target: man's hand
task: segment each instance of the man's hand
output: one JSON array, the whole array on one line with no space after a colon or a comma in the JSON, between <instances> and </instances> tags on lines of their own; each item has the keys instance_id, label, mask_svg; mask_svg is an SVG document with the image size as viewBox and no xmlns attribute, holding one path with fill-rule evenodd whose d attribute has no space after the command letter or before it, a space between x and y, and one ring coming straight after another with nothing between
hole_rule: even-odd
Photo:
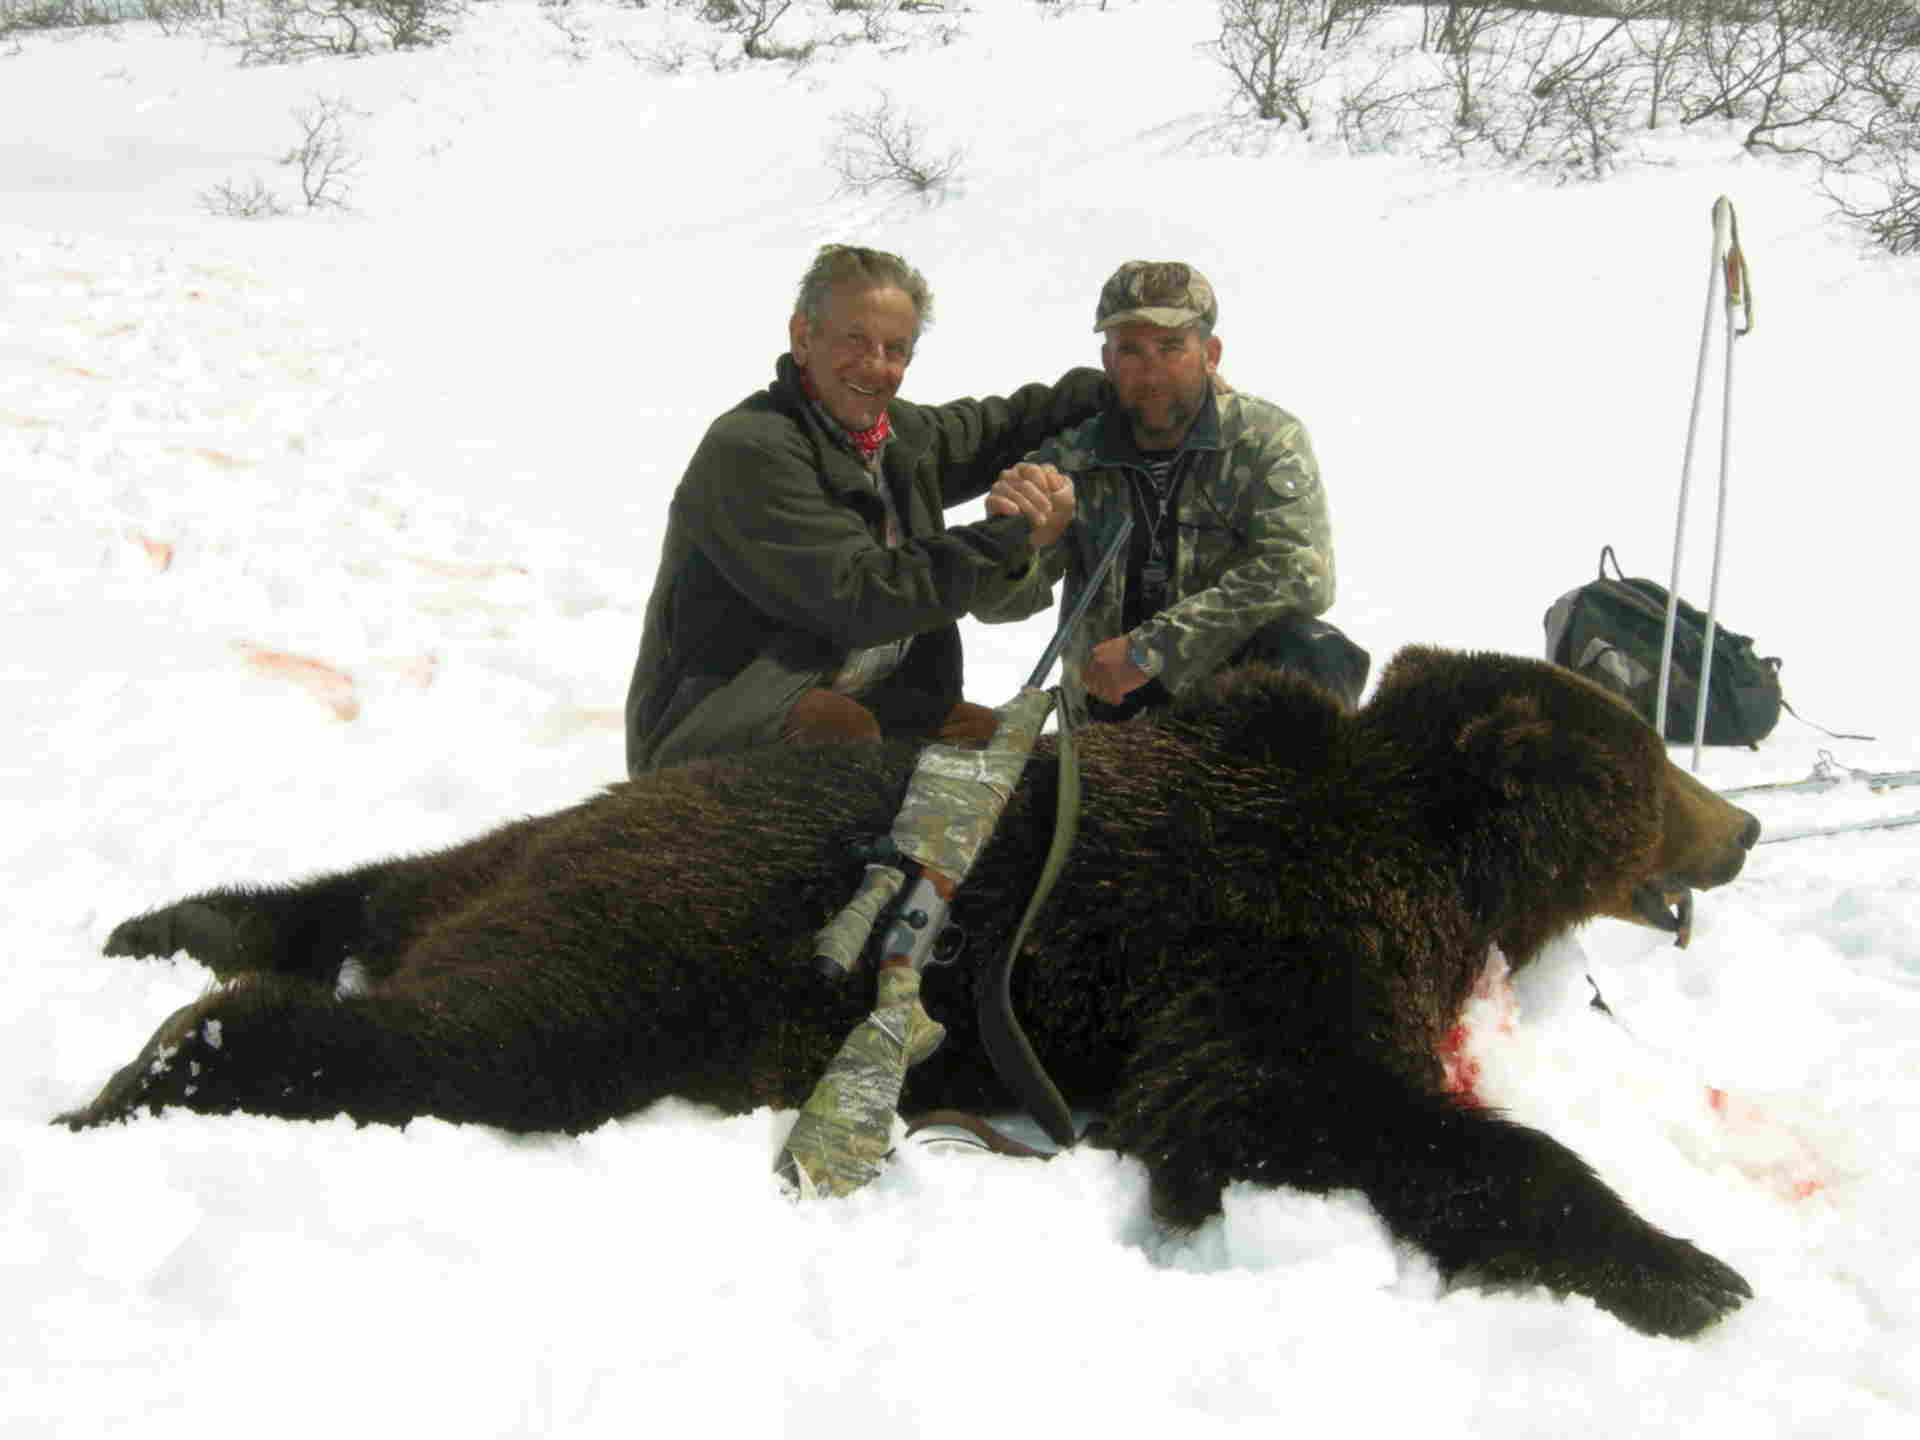
<instances>
[{"instance_id":1,"label":"man's hand","mask_svg":"<svg viewBox=\"0 0 1920 1440\"><path fill-rule=\"evenodd\" d=\"M991 516L1025 514L1032 528L1031 543L1036 550L1056 543L1075 514L1076 498L1071 479L1053 466L1022 462L1000 473L986 498L986 511Z\"/></svg>"},{"instance_id":2,"label":"man's hand","mask_svg":"<svg viewBox=\"0 0 1920 1440\"><path fill-rule=\"evenodd\" d=\"M1131 692L1147 682L1150 677L1128 659L1129 635L1123 634L1100 643L1093 648L1083 669L1083 679L1088 692L1105 703L1117 705Z\"/></svg>"}]
</instances>

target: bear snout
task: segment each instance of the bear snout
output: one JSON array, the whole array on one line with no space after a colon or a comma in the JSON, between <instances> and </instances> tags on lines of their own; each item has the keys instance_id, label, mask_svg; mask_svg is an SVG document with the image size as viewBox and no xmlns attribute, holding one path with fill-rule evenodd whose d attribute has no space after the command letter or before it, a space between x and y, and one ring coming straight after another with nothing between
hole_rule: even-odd
<instances>
[{"instance_id":1,"label":"bear snout","mask_svg":"<svg viewBox=\"0 0 1920 1440\"><path fill-rule=\"evenodd\" d=\"M1760 838L1762 827L1756 816L1725 799L1687 772L1669 763L1659 872L1665 878L1693 889L1709 889L1729 883L1740 874L1748 855Z\"/></svg>"}]
</instances>

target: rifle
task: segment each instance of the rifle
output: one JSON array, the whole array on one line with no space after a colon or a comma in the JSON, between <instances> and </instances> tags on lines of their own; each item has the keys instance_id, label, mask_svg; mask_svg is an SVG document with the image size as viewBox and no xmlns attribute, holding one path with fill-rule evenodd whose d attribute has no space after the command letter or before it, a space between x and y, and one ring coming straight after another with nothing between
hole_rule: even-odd
<instances>
[{"instance_id":1,"label":"rifle","mask_svg":"<svg viewBox=\"0 0 1920 1440\"><path fill-rule=\"evenodd\" d=\"M849 1194L875 1177L890 1145L892 1120L907 1068L935 1052L946 1032L919 1003L921 978L947 925L952 900L992 835L1056 698L1040 686L1127 543L1133 524L1129 517L1114 535L1018 695L1001 707L994 735L983 750L934 743L922 751L891 832L865 848L870 861L854 898L816 937L814 963L827 975L855 974L882 913L894 907L876 947L877 1007L849 1036L808 1099L774 1168L803 1194ZM1060 1144L1072 1144L1073 1134L1064 1104L1019 1028L1006 997L1012 952L981 995L982 1038L1002 1078L1031 1106ZM1063 776L1061 812L1047 869L1015 937L1016 950L1066 851L1076 814ZM1065 713L1060 730L1063 766L1072 753Z\"/></svg>"}]
</instances>

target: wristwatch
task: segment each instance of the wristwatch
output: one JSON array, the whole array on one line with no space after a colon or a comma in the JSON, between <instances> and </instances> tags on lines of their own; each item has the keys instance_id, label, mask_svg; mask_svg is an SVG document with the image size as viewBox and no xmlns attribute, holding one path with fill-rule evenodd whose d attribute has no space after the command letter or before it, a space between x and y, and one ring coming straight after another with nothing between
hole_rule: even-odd
<instances>
[{"instance_id":1,"label":"wristwatch","mask_svg":"<svg viewBox=\"0 0 1920 1440\"><path fill-rule=\"evenodd\" d=\"M1129 635L1126 651L1128 662L1144 674L1151 675L1150 665L1152 653L1136 632Z\"/></svg>"}]
</instances>

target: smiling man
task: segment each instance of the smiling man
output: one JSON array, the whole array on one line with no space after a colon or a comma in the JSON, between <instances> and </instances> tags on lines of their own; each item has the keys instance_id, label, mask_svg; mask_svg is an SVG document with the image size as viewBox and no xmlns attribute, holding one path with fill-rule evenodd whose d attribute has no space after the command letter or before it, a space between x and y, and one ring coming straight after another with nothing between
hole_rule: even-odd
<instances>
[{"instance_id":1,"label":"smiling man","mask_svg":"<svg viewBox=\"0 0 1920 1440\"><path fill-rule=\"evenodd\" d=\"M780 742L865 741L891 734L962 742L991 734L993 711L963 700L959 617L1004 601L1014 580L1031 569L1036 547L1055 542L1073 514L1073 488L1057 472L1016 462L1050 434L1098 412L1111 392L1100 371L1074 369L1053 386L1030 384L1005 397L920 407L896 396L933 309L927 281L898 256L857 246L823 246L803 278L774 382L713 422L676 490L626 706L628 771L634 775L686 760ZM994 510L987 518L947 529L942 512L993 490Z\"/></svg>"},{"instance_id":2,"label":"smiling man","mask_svg":"<svg viewBox=\"0 0 1920 1440\"><path fill-rule=\"evenodd\" d=\"M1093 719L1114 720L1161 702L1217 668L1257 660L1305 672L1354 707L1365 685L1370 657L1335 627L1317 618L1331 606L1336 585L1331 526L1316 458L1302 422L1273 404L1232 390L1218 375L1223 343L1213 332L1219 310L1211 285L1184 263L1131 261L1114 272L1099 295L1094 329L1103 335L1102 362L1115 392L1108 410L1053 437L1027 457L1043 477L1069 476L1078 509L1060 544L1046 544L1022 580L980 614L989 622L1024 618L1049 604L1056 580L1068 579L1063 604L1072 604L1098 556L1129 514L1135 524L1127 564L1113 567L1067 649L1066 668L1085 686ZM988 500L989 514L1013 513L1015 497L997 493Z\"/></svg>"}]
</instances>

